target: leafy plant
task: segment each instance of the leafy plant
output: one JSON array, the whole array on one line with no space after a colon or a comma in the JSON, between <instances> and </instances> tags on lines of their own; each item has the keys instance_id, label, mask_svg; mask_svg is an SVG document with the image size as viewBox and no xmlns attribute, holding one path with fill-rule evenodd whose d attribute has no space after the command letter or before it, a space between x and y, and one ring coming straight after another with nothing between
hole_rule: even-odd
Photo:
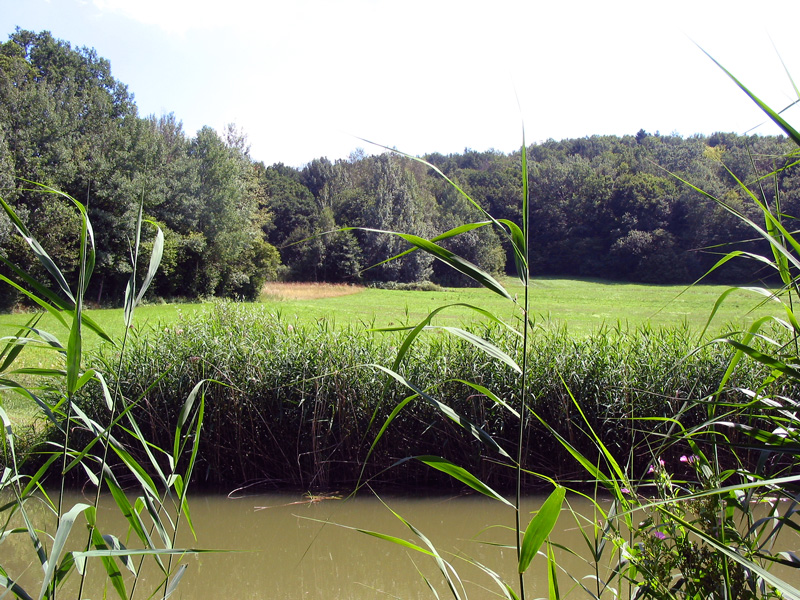
<instances>
[{"instance_id":1,"label":"leafy plant","mask_svg":"<svg viewBox=\"0 0 800 600\"><path fill-rule=\"evenodd\" d=\"M28 547L41 567L38 589L25 589L9 565L0 565L0 585L16 598L56 599L72 573L79 577L77 597L81 597L92 565L98 558L104 573L104 588L110 585L120 598L133 598L145 559L153 561L162 576L153 592L165 599L174 592L187 567L175 561L191 550L174 547L180 522L192 527L187 495L203 421L204 404L202 380L189 394L177 420L172 447L160 448L147 442L137 421L138 399L129 397L118 385L110 389L106 372L84 368L82 344L87 328L111 344L115 343L84 312L84 295L95 264L95 238L85 205L66 194L41 184L32 184L41 193L66 199L77 211L80 219L78 280L70 284L60 268L9 205L0 197L0 205L51 280L47 283L0 256L12 276L0 275L0 280L19 291L69 330L66 342L38 327L39 316L35 316L15 335L5 338L0 354L0 400L13 393L36 405L49 424L50 434L41 455L42 465L31 474L16 450L16 433L6 412L0 404L0 417L3 423L3 468L0 491L5 503L1 506L0 545L14 538L28 538ZM164 236L157 227L147 270L142 278L137 272L143 220L141 206L131 247L132 272L124 297L126 334L118 353L124 355L128 329L132 326L135 309L155 275L163 251ZM45 347L62 356L63 368L18 368L15 363L26 347ZM74 401L83 388L92 385L100 387L105 405L104 423L90 418ZM65 506L67 480L73 476L87 479L96 490L94 502ZM126 531L109 531L98 510L102 490L109 493L128 526ZM135 461L128 447L111 432L114 427L123 427L149 458L146 464ZM84 542L76 541L75 526L82 519L89 531ZM36 507L43 505L48 516L43 523L35 518ZM54 498L47 490L58 485ZM122 481L135 483L123 490ZM135 500L128 499L135 488Z\"/></svg>"},{"instance_id":2,"label":"leafy plant","mask_svg":"<svg viewBox=\"0 0 800 600\"><path fill-rule=\"evenodd\" d=\"M634 479L635 461L623 467L598 442L604 460L595 466L562 438L561 442L613 498L612 509L604 514L607 525L602 538L613 540L620 556L610 575L634 589L634 597L735 599L800 597L800 591L772 572L776 564L796 568L800 562L793 552L779 549L779 535L784 528L798 530L797 498L800 458L797 442L797 401L773 389L776 383L795 390L800 375L798 349L799 326L794 310L798 289L800 247L788 225L791 219L782 206L782 174L799 163L797 150L784 157L775 157L776 167L762 175L752 159L754 178L747 183L724 165L737 187L721 198L683 181L745 224L769 248L768 253L736 250L723 255L711 270L719 269L731 259L748 258L766 267L780 283L778 290L763 286L742 288L768 301L782 304L786 318L760 317L745 330L730 333L710 343L729 346L733 354L715 392L687 402L686 406L702 407L706 419L699 425L687 427L681 410L674 418L661 420L671 426L667 436L645 439L651 453L648 469ZM767 376L751 389L732 385L731 378L746 357L767 368ZM727 71L724 72L799 146L800 136L779 114L768 107ZM740 200L748 200L762 216L763 226L749 216ZM615 596L617 592L606 583L588 592L597 599L607 590ZM724 292L712 309L709 323L729 293ZM708 154L713 160L722 161L725 154L717 149ZM678 449L686 453L670 464Z\"/></svg>"},{"instance_id":3,"label":"leafy plant","mask_svg":"<svg viewBox=\"0 0 800 600\"><path fill-rule=\"evenodd\" d=\"M763 214L765 226L758 225L730 203L707 195L769 243L772 256L736 250L722 258L712 271L734 257L746 256L772 268L784 284L778 294L764 287L752 289L767 299L784 302L787 319L760 318L746 331L716 341L730 345L735 352L715 394L688 401L678 415L643 422L638 446L649 449L649 469L634 477L640 467L633 442L627 464L620 463L602 440L570 391L571 406L580 416L580 434L595 443L595 456L588 457L529 406L528 357L530 323L528 299L528 184L527 151L524 141L521 152L522 182L522 225L484 213L485 221L462 225L430 240L408 233L372 230L374 234L398 236L412 247L394 259L419 250L426 253L517 305L521 314L514 328L479 307L467 307L483 317L510 329L520 338L521 365L491 341L463 329L433 324L437 314L449 307L435 309L417 325L390 329L408 332L391 367L376 366L410 391L410 395L393 409L371 446L374 450L392 422L412 402L427 402L481 443L492 460L516 469L517 491L513 509L519 579L516 589L484 565L477 565L498 583L502 598L525 598L525 573L555 525L566 494L559 484L526 528L519 510L525 451L525 419L532 416L541 422L598 486L595 496L596 515L590 519L574 514L589 549L595 584L590 586L574 574L567 574L578 588L595 598L620 596L627 585L634 598L723 598L800 597L800 592L770 572L776 562L796 566L800 561L792 553L775 550L777 535L784 526L797 528L796 470L798 463L797 402L785 396L765 396L768 385L784 377L794 385L800 376L797 336L800 328L793 309L800 276L799 244L785 224L788 218L781 208L779 174L799 162L793 156L767 176L775 181L773 198L764 192L762 175L755 180L756 192L729 171L743 193ZM490 432L403 375L404 361L412 344L423 331L439 330L467 341L487 357L513 372L517 378L516 405L476 382L464 382L479 395L519 418L519 435L515 451L509 452ZM492 275L443 247L440 241L486 226L497 227L513 250L518 277L525 287L524 299L517 302ZM414 459L447 474L464 485L496 501L509 502L467 470L441 457L417 455ZM763 384L755 389L728 390L731 376L742 357L746 355L771 370ZM688 482L677 481L665 466L668 452L689 447L692 451L682 456ZM460 598L467 593L450 564L443 562L437 553L434 557L453 597ZM799 146L800 136L784 119L733 79ZM550 598L560 597L555 554L549 542L546 551ZM684 412L693 405L703 407L707 419L689 430L680 423ZM771 338L761 329L770 321L785 329L786 336ZM433 165L416 158L441 176L479 210L483 209ZM765 517L753 507L766 498L773 507ZM390 541L429 555L428 549L383 536ZM611 510L600 507L600 492L612 495ZM653 423L665 426L666 433L645 434ZM609 573L599 570L601 560L613 561ZM784 513L777 510L780 498L790 502ZM656 497L640 495L646 484ZM609 557L603 559L609 541L613 541ZM744 399L730 399L732 391ZM754 463L747 454L758 453Z\"/></svg>"}]
</instances>

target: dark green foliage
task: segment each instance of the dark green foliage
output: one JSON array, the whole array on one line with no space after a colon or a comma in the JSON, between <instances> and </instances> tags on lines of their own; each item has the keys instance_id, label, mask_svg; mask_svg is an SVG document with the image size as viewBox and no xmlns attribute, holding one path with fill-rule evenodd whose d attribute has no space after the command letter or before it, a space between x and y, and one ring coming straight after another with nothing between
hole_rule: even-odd
<instances>
[{"instance_id":1,"label":"dark green foliage","mask_svg":"<svg viewBox=\"0 0 800 600\"><path fill-rule=\"evenodd\" d=\"M399 338L351 329L336 329L324 320L310 327L258 308L221 302L206 316L185 317L176 324L145 331L135 337L124 359L121 384L132 399L144 394L142 404L147 407L145 435L156 443L170 438L181 404L197 378L213 377L224 384L207 389L204 431L200 452L200 483L229 486L258 481L267 487L310 489L343 489L356 481L375 431L409 391L391 384L382 396L385 376L367 364L391 364ZM686 329L654 330L643 328L632 331L607 329L585 339L575 339L562 330L536 331L530 345L531 407L590 457L594 446L582 432L583 424L558 376L562 376L608 447L623 461L633 446L648 461L647 449L637 445L643 433L655 427L641 418L676 416L689 396L697 398L716 390L730 354L721 346L711 346L687 358L694 342ZM425 343L416 346L404 362L400 373L435 394L460 414L491 431L499 443L513 455L518 419L454 379L466 379L483 385L513 406L518 404L515 372L455 337L432 333ZM514 471L493 462L498 458L420 399L396 417L365 467L377 484L449 485L451 481L426 468L407 464L381 475L382 470L403 457L421 454L442 455L472 472L490 486L507 489L513 485ZM525 468L566 478L575 472L575 464L539 426L527 423ZM516 342L494 328L475 329L515 357ZM753 367L738 374L737 386L754 385L764 373ZM84 398L84 408L102 411L102 399L94 393ZM684 417L684 425L703 421L704 413L696 411ZM102 361L114 363L118 357L107 354ZM144 391L158 378L153 390Z\"/></svg>"},{"instance_id":2,"label":"dark green foliage","mask_svg":"<svg viewBox=\"0 0 800 600\"><path fill-rule=\"evenodd\" d=\"M268 168L250 158L244 134L231 127L221 135L207 127L188 137L175 114L141 118L126 86L113 77L110 64L88 48L75 48L49 34L17 30L0 48L0 190L64 266L68 276L74 278L74 219L63 219L64 207L43 205L19 178L48 183L78 198L91 197L88 214L98 229L108 233L98 242L96 275L86 297L100 303L121 295L130 272L128 256L136 203L145 195L145 217L158 222L166 235L164 274L154 282L151 294L163 297L219 296L256 298L264 280L279 277L302 281L354 282L430 281L447 286L471 285L470 280L419 251L386 263L409 246L397 236L365 231L334 232L346 227L366 227L430 238L460 224L484 219L459 192L420 163L392 154L368 156L361 150L346 160L315 159L299 170L279 163ZM781 167L789 144L784 138L722 134L685 138L640 132L635 136L600 136L545 142L527 148L531 172L529 210L531 271L538 275L587 276L646 282L691 282L707 272L721 254L734 249L762 252L765 244L748 242L749 232L738 218L697 196L666 172L675 173L755 217L742 190L729 191L727 167L747 183L753 171L766 172ZM495 217L521 223L520 154L466 149L462 154L428 156L431 162ZM482 227L443 242L443 246L492 273L514 271L513 247L496 228ZM779 172L775 187L763 190L768 200L778 192L787 211L800 205L800 178L793 169ZM37 268L12 240L6 222L0 223L0 251L25 268ZM746 282L766 274L744 262L712 274L712 278ZM0 297L0 308L8 309L19 299L13 292ZM277 247L283 266L275 264L276 255L263 244ZM60 238L50 236L57 222Z\"/></svg>"},{"instance_id":3,"label":"dark green foliage","mask_svg":"<svg viewBox=\"0 0 800 600\"><path fill-rule=\"evenodd\" d=\"M131 271L129 256L137 204L145 196L144 216L162 224L167 240L168 272L153 286L153 294L189 296L212 295L255 298L264 279L275 275L275 254L267 249L261 229L267 216L260 213L254 168L242 136L230 128L224 139L208 127L201 130L194 139L187 139L174 115L141 119L125 86L112 77L109 63L88 48L76 49L45 32L38 34L18 29L0 49L0 186L3 196L31 223L32 233L40 238L71 280L76 277L76 218L59 204L43 203L24 180L44 182L80 198L90 197L89 215L96 228L106 234L98 240L96 276L86 296L98 302L121 297ZM16 253L14 243L6 243L8 229L4 218L0 230L3 252L24 269L37 268L27 255Z\"/></svg>"}]
</instances>

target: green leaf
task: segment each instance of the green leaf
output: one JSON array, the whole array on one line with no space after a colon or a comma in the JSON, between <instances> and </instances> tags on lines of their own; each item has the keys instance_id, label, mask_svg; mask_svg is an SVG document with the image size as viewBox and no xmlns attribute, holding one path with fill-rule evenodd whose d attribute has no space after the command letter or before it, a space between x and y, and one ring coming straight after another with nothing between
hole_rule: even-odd
<instances>
[{"instance_id":1,"label":"green leaf","mask_svg":"<svg viewBox=\"0 0 800 600\"><path fill-rule=\"evenodd\" d=\"M565 497L566 489L559 485L550 495L537 513L531 520L524 534L517 571L521 574L525 572L538 551L555 526Z\"/></svg>"},{"instance_id":2,"label":"green leaf","mask_svg":"<svg viewBox=\"0 0 800 600\"><path fill-rule=\"evenodd\" d=\"M728 338L721 340L747 355L751 358L769 367L774 370L791 377L796 380L800 380L800 371L773 357L763 353L747 345L732 339Z\"/></svg>"},{"instance_id":3,"label":"green leaf","mask_svg":"<svg viewBox=\"0 0 800 600\"><path fill-rule=\"evenodd\" d=\"M10 206L0 196L0 204L24 240L31 249L38 260L52 276L62 293L74 302L75 299L62 273L51 258L37 240L35 239Z\"/></svg>"},{"instance_id":4,"label":"green leaf","mask_svg":"<svg viewBox=\"0 0 800 600\"><path fill-rule=\"evenodd\" d=\"M557 573L556 569L557 565L553 551L552 544L548 542L547 545L548 571L548 580L549 600L560 600L560 595L558 586Z\"/></svg>"},{"instance_id":5,"label":"green leaf","mask_svg":"<svg viewBox=\"0 0 800 600\"><path fill-rule=\"evenodd\" d=\"M167 600L176 590L188 567L187 563L180 565L176 574L172 576L167 587L163 600Z\"/></svg>"},{"instance_id":6,"label":"green leaf","mask_svg":"<svg viewBox=\"0 0 800 600\"><path fill-rule=\"evenodd\" d=\"M18 584L13 580L0 568L0 586L3 586L21 600L33 600L31 596ZM1 597L6 596L3 593Z\"/></svg>"},{"instance_id":7,"label":"green leaf","mask_svg":"<svg viewBox=\"0 0 800 600\"><path fill-rule=\"evenodd\" d=\"M414 457L419 461L450 476L482 494L488 497L501 502L514 509L514 505L488 486L482 482L476 477L464 469L443 458L435 456L425 455Z\"/></svg>"},{"instance_id":8,"label":"green leaf","mask_svg":"<svg viewBox=\"0 0 800 600\"><path fill-rule=\"evenodd\" d=\"M468 331L455 327L443 326L442 329L465 340L486 354L504 363L518 373L522 375L522 370L512 358L492 343Z\"/></svg>"},{"instance_id":9,"label":"green leaf","mask_svg":"<svg viewBox=\"0 0 800 600\"><path fill-rule=\"evenodd\" d=\"M410 382L404 377L392 370L377 364L372 364L371 366L384 372L401 384L407 387L435 407L447 417L469 432L473 436L481 441L495 451L509 459L511 458L487 432L468 419L459 414L449 406L437 400Z\"/></svg>"},{"instance_id":10,"label":"green leaf","mask_svg":"<svg viewBox=\"0 0 800 600\"><path fill-rule=\"evenodd\" d=\"M453 380L472 388L480 394L485 396L498 405L503 407L516 417L519 418L519 412L488 389L483 386L466 380L458 379Z\"/></svg>"},{"instance_id":11,"label":"green leaf","mask_svg":"<svg viewBox=\"0 0 800 600\"><path fill-rule=\"evenodd\" d=\"M58 560L62 553L69 535L76 519L83 512L92 507L88 504L78 503L72 507L69 511L60 517L59 522L48 561L43 565L45 572L42 583L42 587L37 600L43 599L53 579L57 566ZM77 556L78 552L73 555Z\"/></svg>"},{"instance_id":12,"label":"green leaf","mask_svg":"<svg viewBox=\"0 0 800 600\"><path fill-rule=\"evenodd\" d=\"M491 291L510 300L514 299L497 280L484 270L463 258L429 240L410 234L367 228L361 230L398 236L450 266Z\"/></svg>"},{"instance_id":13,"label":"green leaf","mask_svg":"<svg viewBox=\"0 0 800 600\"><path fill-rule=\"evenodd\" d=\"M113 557L103 556L101 561L112 584L120 598L123 600L127 599L127 592L122 575ZM108 549L107 541L97 528L96 517L96 510L93 506L85 511L87 522L91 528L91 537L92 543L96 549L101 550ZM112 548L120 549L121 546L116 538L109 536L109 540ZM113 545L115 539L117 545ZM131 560L127 556L126 560Z\"/></svg>"},{"instance_id":14,"label":"green leaf","mask_svg":"<svg viewBox=\"0 0 800 600\"><path fill-rule=\"evenodd\" d=\"M777 113L768 106L756 96L735 77L707 52L703 48L698 45L701 51L707 56L749 97L759 106L764 113L768 115L771 120L776 124L800 147L800 134L787 122Z\"/></svg>"}]
</instances>

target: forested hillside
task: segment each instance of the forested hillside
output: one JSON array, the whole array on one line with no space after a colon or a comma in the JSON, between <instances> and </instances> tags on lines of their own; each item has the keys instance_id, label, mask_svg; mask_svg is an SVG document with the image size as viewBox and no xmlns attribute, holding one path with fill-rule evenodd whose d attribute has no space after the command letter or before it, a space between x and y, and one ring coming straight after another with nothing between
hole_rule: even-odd
<instances>
[{"instance_id":1,"label":"forested hillside","mask_svg":"<svg viewBox=\"0 0 800 600\"><path fill-rule=\"evenodd\" d=\"M358 230L319 235L346 226L393 230L432 236L470 220L484 220L470 203L421 163L392 154L369 156L358 150L347 160L316 159L301 168L262 164L250 158L245 133L230 125L223 133L207 127L193 134L184 132L178 115L141 116L127 87L113 77L110 64L88 48L77 48L48 34L17 30L0 48L0 191L65 270L75 256L78 220L72 207L32 189L31 181L47 184L88 202L98 246L97 271L87 297L104 304L120 298L130 270L129 247L138 204L143 196L145 217L159 224L167 236L164 262L151 294L164 297L220 296L254 298L266 280L278 278L317 281L406 282L429 280L448 286L462 283L454 272L418 252L397 261L364 270L407 248L396 236ZM719 134L687 138L641 132L633 136L596 136L535 144L529 147L532 270L535 274L581 276L649 282L689 282L700 276L715 262L721 245L737 239L747 251L751 235L739 220L674 177L671 172L746 212L751 210L726 169L746 181L786 163L791 146L784 138ZM495 216L520 221L520 153L465 151L461 154L424 156ZM484 226L447 241L449 248L495 273L514 268L504 233ZM772 180L757 183L770 198L779 197L782 212L795 216L800 198L800 176L788 169ZM0 256L31 271L35 263L6 220L0 221ZM717 276L739 281L766 276L756 263L729 266ZM3 287L0 308L8 308L19 298Z\"/></svg>"}]
</instances>

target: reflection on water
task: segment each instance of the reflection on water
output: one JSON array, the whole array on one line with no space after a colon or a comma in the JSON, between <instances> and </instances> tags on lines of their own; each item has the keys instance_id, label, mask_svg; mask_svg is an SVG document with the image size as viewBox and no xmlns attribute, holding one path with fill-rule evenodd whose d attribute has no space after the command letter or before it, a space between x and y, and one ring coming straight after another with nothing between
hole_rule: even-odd
<instances>
[{"instance_id":1,"label":"reflection on water","mask_svg":"<svg viewBox=\"0 0 800 600\"><path fill-rule=\"evenodd\" d=\"M432 558L350 528L378 531L423 545L377 498L364 496L348 500L333 499L314 501L294 495L272 494L231 499L223 496L202 496L191 499L191 512L198 538L195 542L184 526L178 546L225 550L230 552L194 555L182 560L188 567L174 598L208 599L227 598L249 599L330 598L355 600L381 598L433 598L421 576L427 576L443 597L450 596ZM517 588L515 549L509 547L513 542L513 511L500 503L472 496L453 498L386 498L387 505L426 535L445 559L455 566L471 598L493 597L498 590L496 583L463 560L467 557L487 565ZM1 544L2 563L9 568L9 552L30 559L13 566L16 572L28 565L30 570L21 582L33 582L38 568L28 539L18 535L13 545ZM586 544L570 513L561 513L557 542L587 557ZM526 592L530 598L548 596L544 557L537 556L526 576ZM568 573L583 576L594 574L581 560L560 551L559 563ZM100 518L112 523L106 530L124 539L125 525L107 501ZM150 569L137 591L137 598L146 598L160 582L156 569ZM591 506L580 499L570 501L576 510L591 516ZM82 543L86 531L77 525L72 535L76 545ZM103 590L98 586L83 594L85 598L102 598ZM525 502L525 511L537 510L541 500L534 498ZM573 587L565 574L560 575L562 593ZM77 495L70 498L68 506L85 499ZM93 568L98 575L101 568L98 563Z\"/></svg>"}]
</instances>

